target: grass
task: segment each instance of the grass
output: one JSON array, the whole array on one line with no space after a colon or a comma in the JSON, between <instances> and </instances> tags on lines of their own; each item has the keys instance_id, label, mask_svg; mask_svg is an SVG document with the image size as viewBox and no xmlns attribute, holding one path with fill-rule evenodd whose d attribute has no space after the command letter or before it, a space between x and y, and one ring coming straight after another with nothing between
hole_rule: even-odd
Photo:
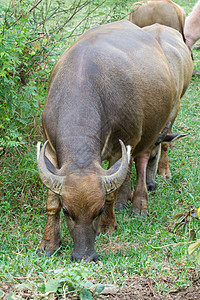
<instances>
[{"instance_id":1,"label":"grass","mask_svg":"<svg viewBox=\"0 0 200 300\"><path fill-rule=\"evenodd\" d=\"M61 219L62 245L58 252L50 258L36 256L36 251L42 237L46 220L45 202L46 198L46 190L39 179L36 162L36 141L41 138L40 121L41 109L38 113L40 118L34 126L35 115L33 116L23 137L26 145L6 152L1 158L0 165L1 170L0 177L1 186L0 193L1 200L0 225L0 286L5 282L10 282L18 290L26 283L26 289L31 291L32 298L38 295L42 298L48 289L48 285L54 286L57 294L64 295L65 291L65 285L73 284L76 292L87 291L89 286L88 279L92 284L105 283L121 285L127 276L149 276L156 278L163 276L168 276L174 279L174 284L170 288L189 285L191 281L191 272L198 272L199 268L195 260L195 256L188 256L188 232L174 232L174 215L187 209L192 206L200 207L200 151L200 139L199 130L200 126L199 113L200 109L199 98L199 78L193 77L186 93L183 98L180 110L174 128L175 132L189 133L188 136L176 142L174 147L169 150L170 165L172 173L172 180L167 180L157 176L158 189L153 193L149 193L149 217L136 219L130 214L130 207L123 211L116 213L118 228L115 232L98 236L96 240L96 250L100 257L100 261L93 263L82 262L78 264L70 261L73 244L63 217ZM184 7L188 14L195 2L195 1L186 2L181 0L176 2ZM199 59L200 55L199 51L194 50L194 69L200 69ZM43 103L45 97L40 95L46 94L45 90L39 86L38 102ZM160 293L166 292L166 286L160 284L157 288ZM127 0L127 5L124 9L124 16L133 3ZM107 8L103 5L98 12L104 12ZM99 13L96 22L100 22L102 14ZM133 173L133 181L135 181L135 173ZM59 47L64 48L62 42ZM62 268L62 275L58 272ZM120 17L118 8L117 17ZM28 135L29 129L32 135Z\"/></svg>"}]
</instances>

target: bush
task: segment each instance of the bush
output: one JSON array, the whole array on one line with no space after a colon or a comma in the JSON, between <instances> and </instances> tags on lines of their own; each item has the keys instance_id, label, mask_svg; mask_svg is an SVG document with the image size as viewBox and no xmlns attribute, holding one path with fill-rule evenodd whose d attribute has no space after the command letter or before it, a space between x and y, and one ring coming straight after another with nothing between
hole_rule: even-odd
<instances>
[{"instance_id":1,"label":"bush","mask_svg":"<svg viewBox=\"0 0 200 300\"><path fill-rule=\"evenodd\" d=\"M11 0L8 6L0 8L0 19L1 21L0 30L0 113L2 121L0 125L0 154L6 148L10 148L23 145L22 133L24 133L24 129L30 124L30 119L34 122L38 112L38 108L45 95L46 83L51 69L55 62L55 57L61 54L62 48L59 42L63 39L63 41L80 34L89 26L88 21L89 15L93 13L101 5L102 1L69 1L57 0L53 1L43 0L33 0L29 1L25 0ZM77 14L82 14L78 21L74 20ZM70 22L70 29L65 28ZM39 91L41 89L42 96Z\"/></svg>"}]
</instances>

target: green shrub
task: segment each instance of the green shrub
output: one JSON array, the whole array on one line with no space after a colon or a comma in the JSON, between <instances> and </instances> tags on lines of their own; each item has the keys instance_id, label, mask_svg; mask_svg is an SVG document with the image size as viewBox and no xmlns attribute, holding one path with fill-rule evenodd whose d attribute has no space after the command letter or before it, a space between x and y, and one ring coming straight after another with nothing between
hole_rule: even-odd
<instances>
[{"instance_id":1,"label":"green shrub","mask_svg":"<svg viewBox=\"0 0 200 300\"><path fill-rule=\"evenodd\" d=\"M59 0L55 1L41 0L38 1L34 0L29 1L23 0L11 0L6 8L3 4L0 8L0 18L1 22L0 27L0 114L1 118L0 129L0 149L22 146L24 142L21 135L30 123L30 119L37 117L39 102L37 98L44 99L39 93L39 89L42 90L42 95L46 95L45 91L50 71L55 63L56 57L60 55L63 49L60 45L62 39L69 44L73 41L72 36L81 34L85 29L89 27L88 20L90 15L101 5L102 1L67 1ZM74 20L77 14L81 14L80 20ZM70 29L65 29L70 22Z\"/></svg>"}]
</instances>

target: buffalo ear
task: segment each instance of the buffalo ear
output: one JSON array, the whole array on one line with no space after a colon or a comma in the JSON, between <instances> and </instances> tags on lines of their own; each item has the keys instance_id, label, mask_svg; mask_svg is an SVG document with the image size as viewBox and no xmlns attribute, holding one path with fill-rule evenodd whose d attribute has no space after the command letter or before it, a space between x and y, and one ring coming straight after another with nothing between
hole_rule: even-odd
<instances>
[{"instance_id":1,"label":"buffalo ear","mask_svg":"<svg viewBox=\"0 0 200 300\"><path fill-rule=\"evenodd\" d=\"M185 134L167 134L164 139L163 142L171 142L179 139L188 135L189 133Z\"/></svg>"},{"instance_id":2,"label":"buffalo ear","mask_svg":"<svg viewBox=\"0 0 200 300\"><path fill-rule=\"evenodd\" d=\"M155 143L155 144L157 147L160 143L165 142L172 142L188 135L190 133L184 134L166 134L165 136L164 132L162 133L161 133Z\"/></svg>"}]
</instances>

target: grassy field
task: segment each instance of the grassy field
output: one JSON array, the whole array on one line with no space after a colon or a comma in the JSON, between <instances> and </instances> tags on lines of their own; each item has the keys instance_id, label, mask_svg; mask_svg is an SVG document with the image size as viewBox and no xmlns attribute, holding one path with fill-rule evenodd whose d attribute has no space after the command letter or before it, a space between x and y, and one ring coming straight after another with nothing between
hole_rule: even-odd
<instances>
[{"instance_id":1,"label":"grassy field","mask_svg":"<svg viewBox=\"0 0 200 300\"><path fill-rule=\"evenodd\" d=\"M38 140L42 140L40 124L42 108L38 107L36 119L34 114L22 137L25 143L21 148L16 147L9 150L0 158L0 180L1 184L0 192L0 299L7 294L9 300L14 295L20 297L36 299L48 298L48 295L56 295L63 299L66 295L68 289L78 293L82 299L90 299L89 290L92 284L97 290L101 290L101 284L110 284L121 285L128 276L148 276L152 278L167 276L175 280L170 289L189 285L192 279L192 274L199 272L199 267L196 261L195 252L192 256L188 254L189 238L189 232L199 230L199 223L191 216L188 220L187 227L174 231L175 222L174 215L186 212L193 207L199 208L200 204L200 126L199 77L193 76L189 87L182 100L181 107L173 131L180 133L189 133L188 136L176 142L169 152L169 157L172 175L172 180L167 180L157 176L158 189L154 192L149 194L149 217L136 219L130 213L130 208L116 213L118 228L115 232L98 236L96 240L96 250L100 257L98 263L90 263L82 262L78 264L70 261L73 244L62 214L61 223L62 247L50 258L36 256L36 252L43 234L46 220L46 189L42 184L38 175L36 160L36 144ZM121 8L115 5L118 1L106 1L92 16L85 28L117 19L124 18L132 5L132 1L125 1ZM35 98L38 104L44 103L46 94L47 82L38 85ZM187 15L196 1L185 1L177 0L178 4L183 6ZM194 50L194 68L200 70L200 50ZM169 287L162 283L156 287L161 294L168 291ZM58 46L61 53L67 47L63 40ZM66 44L72 43L77 37L72 37ZM133 186L135 182L135 174L133 170ZM24 101L30 101L28 94ZM113 13L112 7L115 7L116 14ZM84 11L78 17L83 17ZM200 239L198 231L196 237ZM54 61L58 57L52 57ZM79 20L74 20L74 24Z\"/></svg>"}]
</instances>

